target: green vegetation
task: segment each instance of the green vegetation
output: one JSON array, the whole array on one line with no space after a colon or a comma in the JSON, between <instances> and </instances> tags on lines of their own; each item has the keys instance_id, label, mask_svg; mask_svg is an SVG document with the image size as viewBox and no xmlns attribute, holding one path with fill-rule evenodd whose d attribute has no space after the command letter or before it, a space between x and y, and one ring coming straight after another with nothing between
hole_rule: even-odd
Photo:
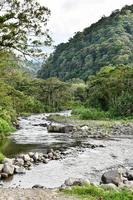
<instances>
[{"instance_id":1,"label":"green vegetation","mask_svg":"<svg viewBox=\"0 0 133 200\"><path fill-rule=\"evenodd\" d=\"M73 195L77 197L79 197L79 199L92 200L132 200L133 198L133 192L126 189L120 190L119 191L113 190L105 190L99 187L94 186L90 185L86 185L82 187L78 186L73 187L70 191L70 189L64 191L66 194Z\"/></svg>"},{"instance_id":2,"label":"green vegetation","mask_svg":"<svg viewBox=\"0 0 133 200\"><path fill-rule=\"evenodd\" d=\"M132 51L133 47L133 5L129 6L126 6L119 11L119 10L114 11L109 17L103 17L96 23L87 28L82 32L78 32L74 37L70 39L67 43L63 43L57 46L54 52L50 56L47 61L43 63L42 69L38 72L39 77L46 79L50 77L57 77L63 80L69 80L73 78L80 78L86 80L90 74L92 75L99 71L102 67L109 66L117 66L122 64L125 65L132 65L133 61L133 55Z\"/></svg>"},{"instance_id":3,"label":"green vegetation","mask_svg":"<svg viewBox=\"0 0 133 200\"><path fill-rule=\"evenodd\" d=\"M50 13L49 9L45 7L40 5L37 0L2 0L0 3L0 51L5 49L8 50L14 50L26 56L29 55L36 56L40 56L44 55L42 51L42 46L49 46L51 43L51 39L48 33L47 24L49 17Z\"/></svg>"},{"instance_id":4,"label":"green vegetation","mask_svg":"<svg viewBox=\"0 0 133 200\"><path fill-rule=\"evenodd\" d=\"M30 66L32 62L26 61L13 53L13 49L17 49L22 53L26 55L33 53L34 56L39 49L34 47L42 44L38 41L30 40L34 44L31 49L28 45L29 43L28 32L31 28L35 36L39 36L45 33L45 38L44 47L51 43L47 31L43 33L39 24L45 19L45 27L47 24L47 20L50 13L48 9L39 5L35 0L24 1L20 4L18 1L6 0L4 2L9 8L7 11L0 15L1 31L0 58L0 138L2 138L12 131L17 123L17 117L21 115L29 115L30 113L53 112L68 109L72 109L77 118L84 120L97 120L115 118L132 118L133 114L133 70L132 63L133 59L132 55L133 41L132 34L133 36L133 6L127 6L120 11L113 12L111 16L102 18L99 22L86 29L81 33L77 33L68 43L59 45L56 50L47 61L39 73L41 78L49 78L46 80L37 78L25 71L26 65ZM29 25L29 21L32 16L26 14L27 7L32 15L35 11L34 21ZM21 23L20 28L12 19L15 17ZM64 82L55 77L50 78L55 75L64 80L69 80L68 82ZM20 16L21 8L23 3L25 3L22 16ZM14 8L11 14L10 8ZM27 25L26 29L21 28ZM36 50L32 52L33 47ZM40 55L41 51L37 53ZM14 12L18 9L17 13ZM9 23L7 24L8 19Z\"/></svg>"},{"instance_id":5,"label":"green vegetation","mask_svg":"<svg viewBox=\"0 0 133 200\"><path fill-rule=\"evenodd\" d=\"M81 89L81 93L85 98L79 98L80 96L81 97L80 93L79 89L78 92L75 96L77 100L77 95L78 95L78 99L76 108L73 109L73 114L79 115L81 119L93 119L95 120L111 118L117 119L118 118L132 118L133 116L133 68L129 66L123 66L125 65L121 66L115 67L110 67L110 66L102 68L95 76L89 76L89 77L86 83L86 87L84 87L84 91L82 90Z\"/></svg>"},{"instance_id":6,"label":"green vegetation","mask_svg":"<svg viewBox=\"0 0 133 200\"><path fill-rule=\"evenodd\" d=\"M4 159L5 158L3 154L0 152L0 162L1 164Z\"/></svg>"}]
</instances>

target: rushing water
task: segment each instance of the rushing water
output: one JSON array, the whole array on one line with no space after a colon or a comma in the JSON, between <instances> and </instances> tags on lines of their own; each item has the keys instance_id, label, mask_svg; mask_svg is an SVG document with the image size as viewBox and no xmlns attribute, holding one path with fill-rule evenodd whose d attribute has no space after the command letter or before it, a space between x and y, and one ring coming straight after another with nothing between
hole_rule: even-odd
<instances>
[{"instance_id":1,"label":"rushing water","mask_svg":"<svg viewBox=\"0 0 133 200\"><path fill-rule=\"evenodd\" d=\"M107 169L119 166L129 166L133 167L133 138L117 138L109 140L96 140L88 138L80 140L76 138L71 138L69 134L53 133L48 133L46 128L44 124L49 124L46 118L47 117L44 113L40 115L33 115L29 117L20 119L20 125L21 129L15 132L9 139L5 141L1 144L1 148L5 154L9 157L14 157L16 154L30 152L28 151L39 152L46 152L47 149L52 148L62 150L62 149L69 153L64 159L56 161L50 161L47 165L43 164L38 165L33 167L32 171L27 171L25 175L16 175L6 182L4 182L4 187L17 187L27 188L31 187L36 184L39 184L51 188L57 187L64 183L64 179L65 180L70 177L76 177L88 179L93 182L99 182L102 174ZM90 144L104 145L106 148L100 148L100 147L93 149L87 148L86 144ZM62 115L70 115L70 112L63 112ZM82 147L82 144L85 144L85 147Z\"/></svg>"}]
</instances>

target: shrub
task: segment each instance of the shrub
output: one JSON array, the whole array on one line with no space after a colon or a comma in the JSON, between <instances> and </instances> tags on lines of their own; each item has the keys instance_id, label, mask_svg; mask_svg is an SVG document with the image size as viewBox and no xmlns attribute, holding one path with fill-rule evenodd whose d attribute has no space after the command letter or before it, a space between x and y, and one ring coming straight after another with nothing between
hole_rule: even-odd
<instances>
[{"instance_id":1,"label":"shrub","mask_svg":"<svg viewBox=\"0 0 133 200\"><path fill-rule=\"evenodd\" d=\"M13 130L13 129L9 124L8 122L1 118L0 119L0 137L5 137L3 136L9 135L7 134Z\"/></svg>"},{"instance_id":2,"label":"shrub","mask_svg":"<svg viewBox=\"0 0 133 200\"><path fill-rule=\"evenodd\" d=\"M1 164L4 159L6 157L0 152L0 162Z\"/></svg>"},{"instance_id":3,"label":"shrub","mask_svg":"<svg viewBox=\"0 0 133 200\"><path fill-rule=\"evenodd\" d=\"M80 119L85 120L96 120L109 118L110 116L108 112L106 112L93 108L86 108L82 106L77 108L73 111L73 114L78 115L79 115Z\"/></svg>"}]
</instances>

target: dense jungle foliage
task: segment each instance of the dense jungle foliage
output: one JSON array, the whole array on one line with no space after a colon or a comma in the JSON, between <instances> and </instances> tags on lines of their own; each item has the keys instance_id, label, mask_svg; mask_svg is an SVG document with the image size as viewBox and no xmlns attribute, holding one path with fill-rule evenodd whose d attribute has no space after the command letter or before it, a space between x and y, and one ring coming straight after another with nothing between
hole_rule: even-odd
<instances>
[{"instance_id":1,"label":"dense jungle foliage","mask_svg":"<svg viewBox=\"0 0 133 200\"><path fill-rule=\"evenodd\" d=\"M51 54L47 61L43 65L42 69L39 72L39 77L46 79L50 77L57 77L63 80L68 80L74 78L80 78L86 80L88 76L94 74L101 69L101 67L112 65L111 66L121 65L122 64L131 66L133 62L133 5L129 6L125 6L121 11L117 10L112 13L109 17L103 17L96 23L87 28L83 32L79 32L72 38L66 43L63 43L57 46L53 54Z\"/></svg>"},{"instance_id":2,"label":"dense jungle foliage","mask_svg":"<svg viewBox=\"0 0 133 200\"><path fill-rule=\"evenodd\" d=\"M45 65L40 72L41 77L44 78L50 77L47 80L36 78L34 73L28 73L26 66L31 66L32 61L25 61L14 53L13 53L12 49L6 48L0 51L0 138L5 136L14 129L17 124L17 120L18 116L34 113L49 112L53 112L68 109L72 109L74 114L83 119L100 119L133 117L133 68L132 63L133 59L133 55L132 51L133 47L133 13L132 15L133 6L127 6L120 11L116 11L109 17L103 18L97 23L93 25L89 28L85 29L83 33L77 33L68 43L59 45L54 53L50 57ZM37 69L39 63L34 63L34 68ZM51 77L55 75L62 79L60 80L55 77ZM66 83L61 80L65 80L70 79Z\"/></svg>"},{"instance_id":3,"label":"dense jungle foliage","mask_svg":"<svg viewBox=\"0 0 133 200\"><path fill-rule=\"evenodd\" d=\"M17 124L17 117L29 113L37 113L51 111L56 111L64 109L67 109L71 101L71 96L69 90L69 83L65 83L55 78L46 80L37 79L33 77L21 68L21 61L11 52L4 51L0 53L0 61L1 59L0 66L0 137L4 137L7 133L13 130L13 125Z\"/></svg>"}]
</instances>

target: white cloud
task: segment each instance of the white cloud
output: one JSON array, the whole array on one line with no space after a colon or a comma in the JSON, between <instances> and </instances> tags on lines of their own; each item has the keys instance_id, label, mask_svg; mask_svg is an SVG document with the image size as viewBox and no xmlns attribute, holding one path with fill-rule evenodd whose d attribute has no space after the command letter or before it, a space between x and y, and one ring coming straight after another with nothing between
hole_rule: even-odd
<instances>
[{"instance_id":1,"label":"white cloud","mask_svg":"<svg viewBox=\"0 0 133 200\"><path fill-rule=\"evenodd\" d=\"M93 23L97 21L104 15L109 15L113 10L122 8L123 6L133 4L132 0L37 0L40 2L44 5L48 6L48 7L51 11L51 15L49 25L50 32L51 32L56 44L58 43L67 41L70 37L72 37L75 32L80 31L89 26Z\"/></svg>"}]
</instances>

